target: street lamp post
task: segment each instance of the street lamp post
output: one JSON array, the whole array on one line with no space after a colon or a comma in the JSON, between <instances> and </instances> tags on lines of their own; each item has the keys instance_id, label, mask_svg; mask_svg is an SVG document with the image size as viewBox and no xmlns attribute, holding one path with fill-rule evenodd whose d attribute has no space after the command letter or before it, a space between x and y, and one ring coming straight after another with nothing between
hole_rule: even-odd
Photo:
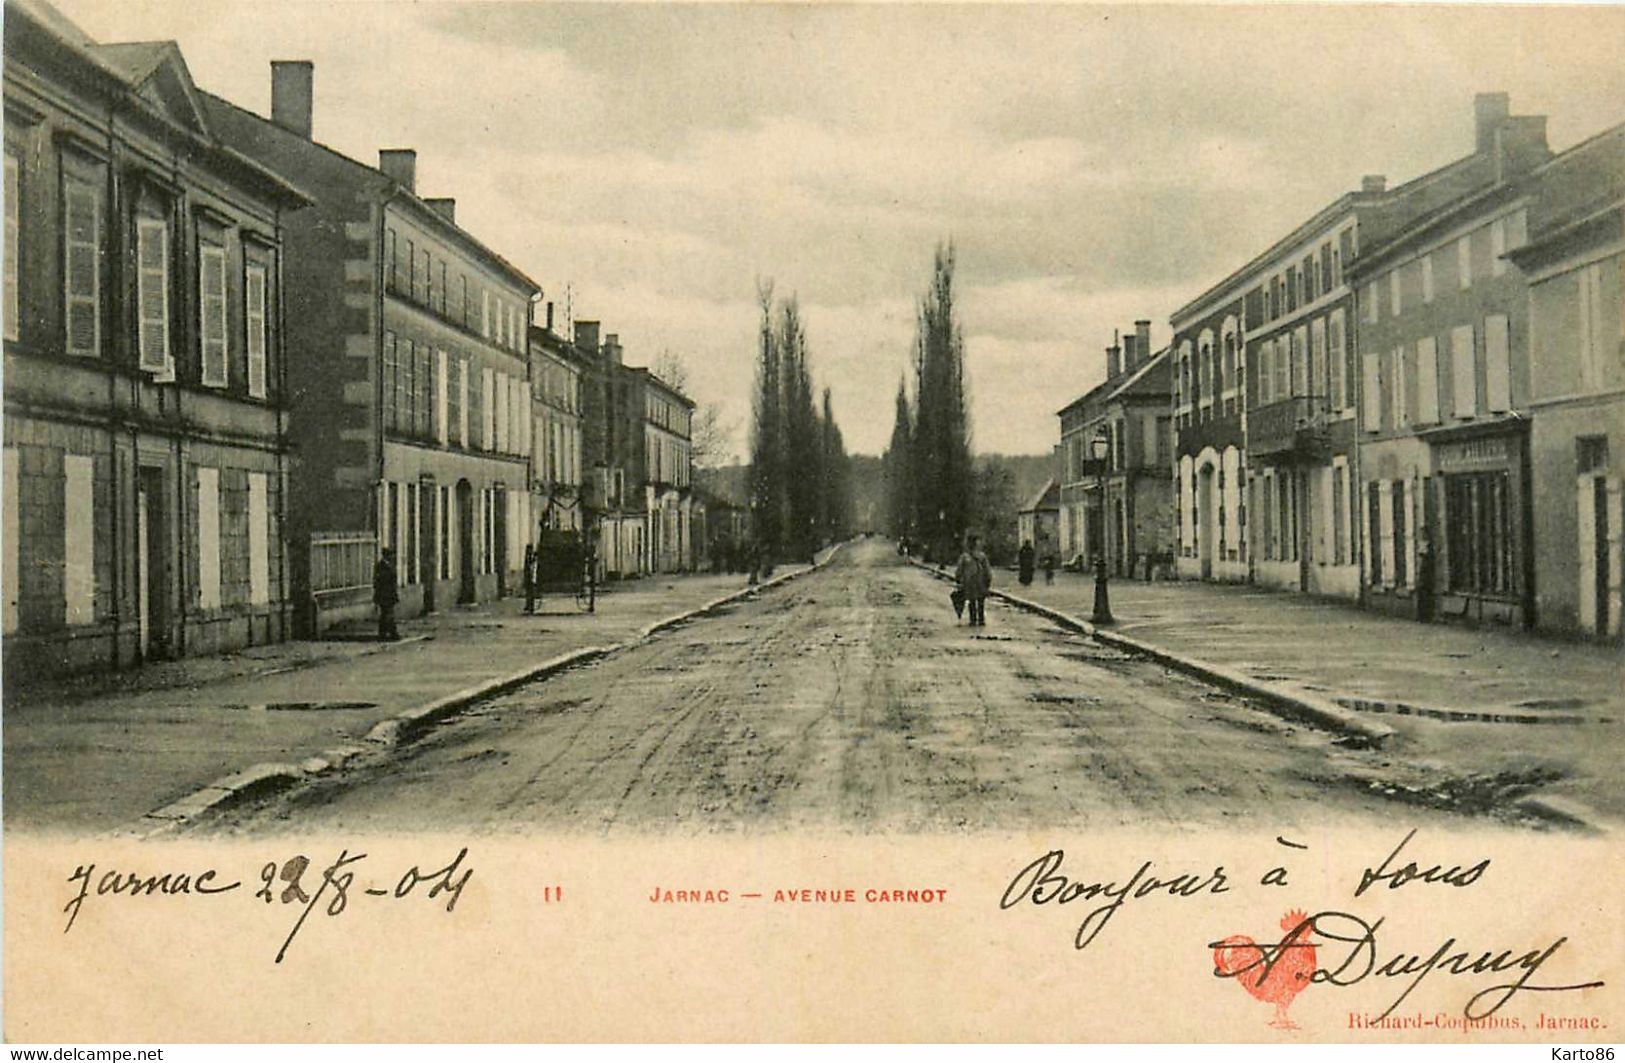
<instances>
[{"instance_id":1,"label":"street lamp post","mask_svg":"<svg viewBox=\"0 0 1625 1063\"><path fill-rule=\"evenodd\" d=\"M1103 428L1091 441L1091 451L1096 463L1099 492L1101 543L1094 562L1095 583L1092 622L1097 625L1108 625L1115 622L1110 609L1107 575L1110 535L1108 527L1109 513L1106 494L1107 490L1106 463L1110 450L1110 439Z\"/></svg>"}]
</instances>

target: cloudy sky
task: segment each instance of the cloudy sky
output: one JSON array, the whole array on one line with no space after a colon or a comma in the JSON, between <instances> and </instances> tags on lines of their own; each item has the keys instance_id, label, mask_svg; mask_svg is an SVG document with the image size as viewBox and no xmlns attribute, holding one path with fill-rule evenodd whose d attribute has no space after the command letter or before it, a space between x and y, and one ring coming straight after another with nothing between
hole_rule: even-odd
<instances>
[{"instance_id":1,"label":"cloudy sky","mask_svg":"<svg viewBox=\"0 0 1625 1063\"><path fill-rule=\"evenodd\" d=\"M654 6L607 4L57 0L68 15L101 41L175 38L203 87L268 115L270 59L314 59L316 139L367 162L380 147L416 147L420 194L457 197L460 222L535 276L551 298L620 335L631 364L647 364L668 348L688 362L696 399L719 402L742 440L749 407L757 277L801 299L817 374L830 387L849 450L883 449L935 243L956 241L976 444L981 451L1043 452L1058 436L1054 410L1098 380L1112 331L1147 316L1160 345L1169 313L1370 172L1403 181L1471 150L1473 93L1508 90L1516 113L1545 113L1557 149L1625 119L1625 9L999 6Z\"/></svg>"}]
</instances>

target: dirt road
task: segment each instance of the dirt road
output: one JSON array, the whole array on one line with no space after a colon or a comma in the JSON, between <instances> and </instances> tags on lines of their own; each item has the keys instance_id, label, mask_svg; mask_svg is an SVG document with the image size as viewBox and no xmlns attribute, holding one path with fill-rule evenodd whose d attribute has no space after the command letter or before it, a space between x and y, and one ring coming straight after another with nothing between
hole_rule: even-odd
<instances>
[{"instance_id":1,"label":"dirt road","mask_svg":"<svg viewBox=\"0 0 1625 1063\"><path fill-rule=\"evenodd\" d=\"M1232 696L1064 631L1030 615L991 602L985 629L956 625L943 584L902 563L884 542L852 543L827 569L597 663L478 706L412 746L202 826L229 833L294 829L699 832L794 828L901 831L1155 824L1389 820L1399 810L1377 790L1351 781L1389 767L1386 753L1343 749L1328 734L1290 725ZM1409 807L1411 819L1449 814Z\"/></svg>"}]
</instances>

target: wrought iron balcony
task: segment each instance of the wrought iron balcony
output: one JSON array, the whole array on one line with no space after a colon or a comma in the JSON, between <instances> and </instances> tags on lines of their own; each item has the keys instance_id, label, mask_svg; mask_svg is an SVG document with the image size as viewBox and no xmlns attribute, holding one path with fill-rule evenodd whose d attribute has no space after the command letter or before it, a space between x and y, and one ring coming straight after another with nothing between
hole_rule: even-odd
<instances>
[{"instance_id":1,"label":"wrought iron balcony","mask_svg":"<svg viewBox=\"0 0 1625 1063\"><path fill-rule=\"evenodd\" d=\"M1247 452L1250 459L1263 459L1279 462L1321 460L1331 453L1326 416L1326 400L1319 396L1295 396L1250 410L1247 425Z\"/></svg>"}]
</instances>

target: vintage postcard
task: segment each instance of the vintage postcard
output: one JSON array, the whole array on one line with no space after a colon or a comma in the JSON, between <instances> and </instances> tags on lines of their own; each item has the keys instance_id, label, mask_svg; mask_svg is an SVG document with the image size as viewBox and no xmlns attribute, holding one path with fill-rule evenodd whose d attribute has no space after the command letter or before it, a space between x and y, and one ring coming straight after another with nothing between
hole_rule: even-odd
<instances>
[{"instance_id":1,"label":"vintage postcard","mask_svg":"<svg viewBox=\"0 0 1625 1063\"><path fill-rule=\"evenodd\" d=\"M335 0L4 0L4 1035L11 1043L712 1041L1535 1042L1581 1053L1625 1024L1625 776L1625 8L1541 6L473 3Z\"/></svg>"}]
</instances>

